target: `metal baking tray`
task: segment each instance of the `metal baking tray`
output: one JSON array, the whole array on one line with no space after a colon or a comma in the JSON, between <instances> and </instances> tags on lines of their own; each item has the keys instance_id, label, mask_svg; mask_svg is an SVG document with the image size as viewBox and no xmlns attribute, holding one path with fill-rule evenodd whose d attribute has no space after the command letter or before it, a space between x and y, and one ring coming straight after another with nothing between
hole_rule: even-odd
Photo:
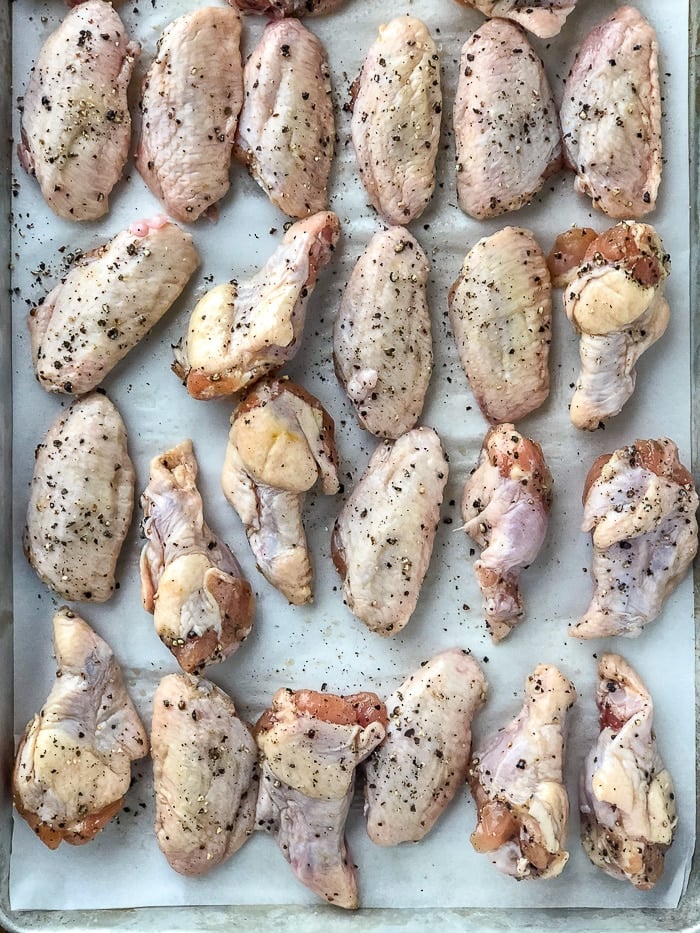
<instances>
[{"instance_id":1,"label":"metal baking tray","mask_svg":"<svg viewBox=\"0 0 700 933\"><path fill-rule=\"evenodd\" d=\"M677 909L516 909L363 909L348 915L326 905L304 906L291 905L146 907L130 909L50 911L38 910L15 911L10 908L9 881L12 823L10 779L14 748L13 728L12 505L11 460L12 449L11 328L8 297L12 287L12 260L8 222L0 239L0 282L7 312L0 317L0 366L6 375L4 392L0 393L0 537L0 725L0 789L3 797L0 812L0 925L8 931L108 930L121 931L226 931L254 925L263 930L302 930L312 933L329 930L378 931L389 930L416 931L434 928L446 931L473 929L486 932L508 929L527 930L605 931L700 930L700 865L696 852L686 892ZM692 0L689 26L690 70L689 122L691 147L690 261L691 309L697 308L700 297L700 213L698 203L700 179L698 124L698 57L700 53L700 0ZM13 201L11 183L12 111L21 88L11 89L11 55L12 3L0 4L0 62L4 91L0 97L0 162L5 168L0 190L2 215L10 219ZM693 381L692 428L693 473L700 481L700 409L695 388L700 370L700 323L697 312L692 313L691 324ZM700 618L700 570L695 566L695 622ZM696 651L696 682L700 660ZM700 751L696 734L696 752Z\"/></svg>"}]
</instances>

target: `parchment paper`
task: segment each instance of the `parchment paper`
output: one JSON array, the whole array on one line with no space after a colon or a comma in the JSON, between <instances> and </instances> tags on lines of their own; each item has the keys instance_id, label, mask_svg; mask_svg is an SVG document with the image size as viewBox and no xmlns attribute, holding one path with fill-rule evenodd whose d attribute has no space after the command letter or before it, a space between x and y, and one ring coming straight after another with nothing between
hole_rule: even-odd
<instances>
[{"instance_id":1,"label":"parchment paper","mask_svg":"<svg viewBox=\"0 0 700 933\"><path fill-rule=\"evenodd\" d=\"M126 420L140 493L147 481L149 459L186 436L194 439L208 521L236 552L259 597L254 632L237 654L207 674L232 694L242 714L254 720L280 685L342 692L372 688L384 696L435 651L454 644L470 649L489 678L489 700L473 726L476 740L508 721L519 709L526 677L539 661L558 664L581 694L571 718L566 777L571 800L570 861L560 878L536 884L504 878L468 844L476 813L465 792L459 795L428 840L386 851L368 842L358 798L349 819L348 834L364 906L528 906L674 907L684 889L694 844L695 811L693 609L690 577L669 600L662 617L637 640L569 641L566 628L588 605L590 544L580 531L582 483L593 458L639 437L671 436L689 463L689 384L687 66L687 2L643 0L637 4L658 29L662 53L665 167L658 209L650 219L657 225L674 264L667 291L673 314L666 336L641 359L637 391L622 415L594 435L575 431L566 412L578 366L577 342L557 295L551 360L552 394L545 406L519 426L543 444L557 487L547 544L523 579L527 617L505 642L495 647L485 631L467 538L460 528L460 493L488 428L467 389L447 323L446 295L466 252L478 238L511 223L532 228L547 251L556 233L576 222L604 229L610 223L573 192L573 177L563 173L551 179L531 207L491 222L473 222L456 207L451 113L461 45L482 18L451 0L349 0L337 14L305 21L328 46L334 81L338 141L331 200L342 221L342 244L313 295L302 352L286 371L318 396L334 415L346 491L360 475L376 442L359 430L332 372L331 324L352 266L380 224L363 196L349 139L348 90L381 22L407 11L426 19L440 48L445 96L438 190L427 212L410 227L431 257L430 300L437 360L422 422L436 426L449 454L451 471L433 558L416 613L403 633L388 641L370 633L344 608L329 554L329 533L342 501L311 493L305 518L316 569L315 602L310 607L290 608L257 572L238 519L218 486L232 402L194 402L170 371L171 346L181 335L194 302L211 284L251 275L277 246L285 221L240 166L232 169L232 188L214 225L203 219L192 228L203 265L180 301L147 339L125 359L103 384ZM150 763L137 763L126 809L91 844L46 850L21 819L15 821L11 869L11 908L96 908L191 904L314 904L315 897L297 882L271 839L257 833L232 860L200 879L184 879L170 869L155 843ZM54 678L50 619L58 603L27 565L19 547L35 447L66 400L45 394L33 378L24 316L65 270L70 252L96 246L136 219L161 210L130 163L107 217L97 224L68 224L51 216L34 181L17 168L14 223L15 613L15 730L18 735L43 702ZM622 652L640 672L654 695L659 746L675 779L680 820L663 879L646 894L605 876L589 863L578 842L577 782L581 761L597 732L593 694L597 653L610 649ZM112 645L124 668L135 699L147 724L155 683L177 665L153 632L152 618L141 608L138 584L139 510L119 566L120 589L107 605L76 607ZM21 95L41 44L66 11L63 3L17 0L15 6L15 95ZM578 41L616 5L604 0L586 0L570 18L560 38L537 43L558 97ZM150 62L160 30L195 0L134 0L120 9L132 35L144 44L139 75ZM245 51L252 49L265 23L260 17L244 18Z\"/></svg>"}]
</instances>

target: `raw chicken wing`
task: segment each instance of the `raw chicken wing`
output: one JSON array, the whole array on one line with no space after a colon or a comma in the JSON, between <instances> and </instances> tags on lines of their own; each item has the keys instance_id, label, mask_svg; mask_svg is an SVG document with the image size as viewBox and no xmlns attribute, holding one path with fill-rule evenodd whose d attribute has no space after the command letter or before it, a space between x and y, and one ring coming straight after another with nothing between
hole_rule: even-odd
<instances>
[{"instance_id":1,"label":"raw chicken wing","mask_svg":"<svg viewBox=\"0 0 700 933\"><path fill-rule=\"evenodd\" d=\"M475 851L489 854L494 865L503 873L519 880L555 877L561 873L570 855L565 849L569 811L569 802L563 779L563 769L567 713L576 700L575 688L555 666L542 664L527 678L524 706L516 718L483 743L472 758L468 778L478 813L478 824L470 838Z\"/></svg>"},{"instance_id":2,"label":"raw chicken wing","mask_svg":"<svg viewBox=\"0 0 700 933\"><path fill-rule=\"evenodd\" d=\"M53 618L54 646L57 665L56 681L40 711L29 723L17 749L13 778L13 801L19 813L48 847L54 850L63 841L75 846L87 843L121 810L131 779L131 762L148 754L147 736L125 686L122 673L110 647L79 617L64 607Z\"/></svg>"},{"instance_id":3,"label":"raw chicken wing","mask_svg":"<svg viewBox=\"0 0 700 933\"><path fill-rule=\"evenodd\" d=\"M477 466L465 485L462 501L462 513L465 524L464 530L483 551L474 568L482 592L487 626L495 643L507 636L523 615L522 599L519 588L520 572L535 560L545 540L552 497L553 481L540 445L517 432L512 424L505 424L492 428L486 435Z\"/></svg>"},{"instance_id":4,"label":"raw chicken wing","mask_svg":"<svg viewBox=\"0 0 700 933\"><path fill-rule=\"evenodd\" d=\"M514 21L532 33L542 38L550 38L559 34L569 14L574 10L577 0L462 0L466 5L471 6L490 17L500 17Z\"/></svg>"}]
</instances>

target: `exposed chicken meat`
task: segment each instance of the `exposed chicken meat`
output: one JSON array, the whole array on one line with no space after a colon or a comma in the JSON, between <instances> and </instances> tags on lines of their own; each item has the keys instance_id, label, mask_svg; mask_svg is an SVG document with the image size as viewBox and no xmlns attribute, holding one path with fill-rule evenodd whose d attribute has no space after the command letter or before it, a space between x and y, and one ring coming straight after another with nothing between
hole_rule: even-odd
<instances>
[{"instance_id":1,"label":"exposed chicken meat","mask_svg":"<svg viewBox=\"0 0 700 933\"><path fill-rule=\"evenodd\" d=\"M238 718L234 704L228 695L209 681L182 674L171 674L161 680L153 699L153 717L151 738L156 804L155 832L158 845L173 869L184 875L199 875L228 859L245 843L254 830L255 806L258 785L256 744L250 728Z\"/></svg>"},{"instance_id":2,"label":"exposed chicken meat","mask_svg":"<svg viewBox=\"0 0 700 933\"><path fill-rule=\"evenodd\" d=\"M332 558L342 580L344 601L350 610L373 631L384 636L394 635L404 628L416 608L422 584L431 558L444 490L448 476L448 461L437 434L432 428L418 427L404 434L393 443L385 442L375 450L364 473L344 505L335 523L332 538Z\"/></svg>"},{"instance_id":3,"label":"exposed chicken meat","mask_svg":"<svg viewBox=\"0 0 700 933\"><path fill-rule=\"evenodd\" d=\"M549 176L558 170L562 163L562 148L555 104L542 63L528 42L521 28L505 20L497 19L483 24L466 42L462 49L459 78L453 112L457 165L457 190L459 203L463 210L475 218L493 217L521 208L532 200Z\"/></svg>"},{"instance_id":4,"label":"exposed chicken meat","mask_svg":"<svg viewBox=\"0 0 700 933\"><path fill-rule=\"evenodd\" d=\"M385 706L374 693L363 693L344 697L307 690L297 691L282 689L276 692L271 705L256 725L257 742L262 756L262 772L256 815L257 828L271 832L298 879L316 893L337 906L353 910L359 906L355 871L344 839L344 828L353 793L355 769L385 737L387 719Z\"/></svg>"},{"instance_id":5,"label":"exposed chicken meat","mask_svg":"<svg viewBox=\"0 0 700 933\"><path fill-rule=\"evenodd\" d=\"M304 604L312 599L312 569L302 519L304 495L320 479L323 492L329 495L337 493L340 487L333 421L319 401L299 386L287 380L262 381L250 392L233 413L222 477L223 492L243 522L259 571L293 604Z\"/></svg>"},{"instance_id":6,"label":"exposed chicken meat","mask_svg":"<svg viewBox=\"0 0 700 933\"><path fill-rule=\"evenodd\" d=\"M131 762L148 754L147 736L125 686L121 670L110 647L79 617L64 607L53 618L54 646L57 665L56 680L40 712L29 722L17 748L13 778L13 801L19 813L48 847L54 850L63 841L75 846L89 842L121 809L131 780Z\"/></svg>"},{"instance_id":7,"label":"exposed chicken meat","mask_svg":"<svg viewBox=\"0 0 700 933\"><path fill-rule=\"evenodd\" d=\"M464 650L452 648L436 655L411 676L387 699L389 717L386 738L365 764L365 808L368 834L374 843L384 846L419 841L428 834L465 780L471 742L471 722L486 698L486 682L476 662Z\"/></svg>"},{"instance_id":8,"label":"exposed chicken meat","mask_svg":"<svg viewBox=\"0 0 700 933\"><path fill-rule=\"evenodd\" d=\"M486 435L477 466L465 485L462 501L462 512L466 532L483 551L474 568L483 596L487 626L495 642L507 636L523 615L523 607L519 584L520 572L535 560L545 539L552 496L553 481L539 444L517 432L512 424L505 424L492 428Z\"/></svg>"},{"instance_id":9,"label":"exposed chicken meat","mask_svg":"<svg viewBox=\"0 0 700 933\"><path fill-rule=\"evenodd\" d=\"M598 232L591 228L574 226L556 237L555 243L547 257L547 263L554 288L564 288L575 275L577 269L582 263L589 247L598 237Z\"/></svg>"},{"instance_id":10,"label":"exposed chicken meat","mask_svg":"<svg viewBox=\"0 0 700 933\"><path fill-rule=\"evenodd\" d=\"M326 52L320 40L296 19L282 19L267 24L259 43L246 63L244 75L245 96L236 139L236 155L248 168L252 176L280 210L292 217L301 218L326 209L328 204L328 182L334 150L335 132L330 73Z\"/></svg>"},{"instance_id":11,"label":"exposed chicken meat","mask_svg":"<svg viewBox=\"0 0 700 933\"><path fill-rule=\"evenodd\" d=\"M581 829L583 846L592 863L614 878L629 880L638 889L648 890L654 886L663 872L665 854L672 842L677 820L673 781L660 756L653 728L653 702L648 690L635 670L619 655L606 653L599 660L596 699L600 715L600 734L585 761L580 784Z\"/></svg>"},{"instance_id":12,"label":"exposed chicken meat","mask_svg":"<svg viewBox=\"0 0 700 933\"><path fill-rule=\"evenodd\" d=\"M476 851L489 854L494 865L502 872L519 880L555 877L561 873L570 855L565 849L569 811L569 802L563 779L563 768L567 712L576 700L575 688L555 666L542 664L527 678L524 706L516 718L483 743L472 758L468 778L478 811L478 824L470 838Z\"/></svg>"},{"instance_id":13,"label":"exposed chicken meat","mask_svg":"<svg viewBox=\"0 0 700 933\"><path fill-rule=\"evenodd\" d=\"M434 42L425 24L413 16L401 16L380 27L378 37L368 54L353 90L352 137L361 178L371 203L389 224L407 224L421 215L431 198L435 187L435 164L439 143L442 102L439 56Z\"/></svg>"},{"instance_id":14,"label":"exposed chicken meat","mask_svg":"<svg viewBox=\"0 0 700 933\"><path fill-rule=\"evenodd\" d=\"M228 0L231 4L235 4L239 9L246 13L267 15L273 18L278 18L296 16L311 16L324 14L330 12L340 5L345 0Z\"/></svg>"},{"instance_id":15,"label":"exposed chicken meat","mask_svg":"<svg viewBox=\"0 0 700 933\"><path fill-rule=\"evenodd\" d=\"M485 417L493 424L510 421L516 422L539 407L549 395L549 348L551 337L551 285L545 257L531 232L522 228L506 227L491 236L479 240L466 256L460 273L449 293L449 315L461 362L473 393Z\"/></svg>"},{"instance_id":16,"label":"exposed chicken meat","mask_svg":"<svg viewBox=\"0 0 700 933\"><path fill-rule=\"evenodd\" d=\"M141 498L144 514L143 531L147 541L142 550L140 566L142 599L146 610L153 613L156 632L186 672L198 673L208 664L220 662L237 650L251 630L255 607L253 592L231 550L213 533L204 520L201 496L196 486L197 464L190 441L186 441L151 460L149 483Z\"/></svg>"},{"instance_id":17,"label":"exposed chicken meat","mask_svg":"<svg viewBox=\"0 0 700 933\"><path fill-rule=\"evenodd\" d=\"M117 409L104 394L93 393L74 402L67 411L59 414L36 451L24 536L24 553L42 581L66 600L104 602L111 596L115 586L116 563L131 521L134 496L134 469L128 454L125 426Z\"/></svg>"},{"instance_id":18,"label":"exposed chicken meat","mask_svg":"<svg viewBox=\"0 0 700 933\"><path fill-rule=\"evenodd\" d=\"M150 189L163 203L169 214L183 222L193 221L206 212L212 215L216 205L229 189L229 172L236 127L243 100L243 74L240 50L241 23L238 8L207 6L180 16L166 28L158 42L157 54L144 79L140 104L142 115L141 136L136 157L136 166Z\"/></svg>"},{"instance_id":19,"label":"exposed chicken meat","mask_svg":"<svg viewBox=\"0 0 700 933\"><path fill-rule=\"evenodd\" d=\"M698 527L696 515L699 501L690 472L679 462L677 446L667 438L642 440L597 459L588 474L584 492L583 531L592 531L593 551L591 574L594 586L591 602L585 614L569 631L576 638L589 638L616 635L638 636L644 626L658 617L667 598L688 571L698 547Z\"/></svg>"},{"instance_id":20,"label":"exposed chicken meat","mask_svg":"<svg viewBox=\"0 0 700 933\"><path fill-rule=\"evenodd\" d=\"M581 46L566 83L560 113L566 160L577 173L575 190L591 197L595 207L615 219L639 218L654 210L662 172L661 115L658 63L658 45L654 29L633 6L622 6L590 33Z\"/></svg>"},{"instance_id":21,"label":"exposed chicken meat","mask_svg":"<svg viewBox=\"0 0 700 933\"><path fill-rule=\"evenodd\" d=\"M59 27L44 43L32 72L24 98L18 154L22 166L36 177L47 204L59 216L77 221L97 219L108 212L110 193L119 179L128 155L131 132L131 122L127 99L127 89L140 46L129 40L124 26L113 6L103 0L88 0L70 12Z\"/></svg>"},{"instance_id":22,"label":"exposed chicken meat","mask_svg":"<svg viewBox=\"0 0 700 933\"><path fill-rule=\"evenodd\" d=\"M580 335L581 369L570 408L571 420L576 427L593 431L609 418L618 414L633 392L636 380L635 366L641 355L664 334L670 317L670 310L663 294L664 283L669 273L669 258L655 229L643 223L623 222L611 228L593 240L586 251L582 262L565 288L564 305L567 315Z\"/></svg>"},{"instance_id":23,"label":"exposed chicken meat","mask_svg":"<svg viewBox=\"0 0 700 933\"><path fill-rule=\"evenodd\" d=\"M514 21L532 33L542 38L550 38L559 34L569 14L574 10L577 0L460 0L490 17L500 17Z\"/></svg>"},{"instance_id":24,"label":"exposed chicken meat","mask_svg":"<svg viewBox=\"0 0 700 933\"><path fill-rule=\"evenodd\" d=\"M430 265L426 255L414 237L404 228L399 226L376 234L357 263L346 288L334 328L334 359L336 374L354 406L360 425L379 437L396 438L413 427L420 416L431 375L433 361L431 327L426 291Z\"/></svg>"},{"instance_id":25,"label":"exposed chicken meat","mask_svg":"<svg viewBox=\"0 0 700 933\"><path fill-rule=\"evenodd\" d=\"M184 346L176 350L175 372L184 382L190 395L199 399L209 399L233 394L277 369L294 356L299 349L309 301L320 270L329 263L339 236L339 220L333 212L321 212L291 226L280 245L261 270L250 281L219 285L207 293L198 303L191 316Z\"/></svg>"},{"instance_id":26,"label":"exposed chicken meat","mask_svg":"<svg viewBox=\"0 0 700 933\"><path fill-rule=\"evenodd\" d=\"M39 382L46 391L83 394L97 387L118 362L140 341L174 303L198 265L199 259L190 236L160 215L149 220L136 222L101 247L81 258L70 270L65 278L30 313L28 320L34 366Z\"/></svg>"}]
</instances>

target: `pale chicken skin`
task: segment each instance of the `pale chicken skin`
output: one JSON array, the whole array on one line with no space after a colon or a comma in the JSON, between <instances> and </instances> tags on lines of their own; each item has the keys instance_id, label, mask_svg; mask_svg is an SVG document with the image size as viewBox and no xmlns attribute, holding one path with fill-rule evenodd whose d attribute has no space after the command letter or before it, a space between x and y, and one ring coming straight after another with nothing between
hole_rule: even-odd
<instances>
[{"instance_id":1,"label":"pale chicken skin","mask_svg":"<svg viewBox=\"0 0 700 933\"><path fill-rule=\"evenodd\" d=\"M483 605L487 626L495 643L501 640L519 623L524 611L519 582L521 571L534 562L545 540L552 497L553 480L539 444L517 432L512 424L505 424L492 428L486 435L477 466L465 484L462 500L463 529L483 551L474 566L483 597Z\"/></svg>"},{"instance_id":2,"label":"pale chicken skin","mask_svg":"<svg viewBox=\"0 0 700 933\"><path fill-rule=\"evenodd\" d=\"M593 864L614 878L630 881L639 890L650 890L663 874L665 855L673 840L674 831L678 822L673 780L664 764L657 746L653 725L654 709L650 693L636 671L619 654L606 653L599 659L596 701L599 711L600 735L586 758L581 776L579 800L583 847Z\"/></svg>"},{"instance_id":3,"label":"pale chicken skin","mask_svg":"<svg viewBox=\"0 0 700 933\"><path fill-rule=\"evenodd\" d=\"M432 427L419 427L405 433L392 443L384 442L375 450L363 475L351 493L336 520L332 536L332 558L341 577L344 601L352 613L372 631L385 637L395 635L406 626L417 606L421 588L431 558L443 495L449 472L448 462L439 437Z\"/></svg>"},{"instance_id":4,"label":"pale chicken skin","mask_svg":"<svg viewBox=\"0 0 700 933\"><path fill-rule=\"evenodd\" d=\"M237 123L243 100L243 73L240 50L241 21L238 10L231 7L202 7L178 18L167 27L158 41L157 54L143 81L140 104L142 115L141 134L136 155L136 166L150 190L159 198L170 215L181 222L192 222L204 214L214 215L217 204L229 190L229 172Z\"/></svg>"},{"instance_id":5,"label":"pale chicken skin","mask_svg":"<svg viewBox=\"0 0 700 933\"><path fill-rule=\"evenodd\" d=\"M151 739L156 805L155 832L158 845L173 869L186 876L200 875L227 860L246 842L254 830L256 797L258 786L257 747L250 727L238 717L233 701L225 692L209 681L184 674L171 674L161 680L154 695Z\"/></svg>"},{"instance_id":6,"label":"pale chicken skin","mask_svg":"<svg viewBox=\"0 0 700 933\"><path fill-rule=\"evenodd\" d=\"M199 259L190 236L162 215L134 223L105 244L82 258L70 269L67 275L30 313L28 319L34 369L41 386L48 391L82 395L94 389L165 314L177 299L199 264Z\"/></svg>"},{"instance_id":7,"label":"pale chicken skin","mask_svg":"<svg viewBox=\"0 0 700 933\"><path fill-rule=\"evenodd\" d=\"M580 264L564 288L564 309L579 335L581 368L569 410L572 422L579 429L594 430L620 412L633 393L636 381L635 366L642 354L664 334L670 318L670 308L664 296L664 284L670 269L669 257L655 229L644 223L622 222L601 234L590 243Z\"/></svg>"},{"instance_id":8,"label":"pale chicken skin","mask_svg":"<svg viewBox=\"0 0 700 933\"><path fill-rule=\"evenodd\" d=\"M295 356L300 347L308 305L321 269L330 263L340 232L339 219L333 212L321 212L291 226L280 245L260 271L248 281L220 285L211 290L199 301L191 315L184 344L176 349L176 359L173 369L193 397L202 400L232 395L278 369Z\"/></svg>"},{"instance_id":9,"label":"pale chicken skin","mask_svg":"<svg viewBox=\"0 0 700 933\"><path fill-rule=\"evenodd\" d=\"M130 41L122 22L112 5L101 0L88 0L71 11L44 44L32 72L23 102L19 159L24 168L36 177L48 206L60 217L77 221L97 220L108 212L111 191L120 178L127 158L131 136L131 121L127 99L127 89L140 48L138 43Z\"/></svg>"},{"instance_id":10,"label":"pale chicken skin","mask_svg":"<svg viewBox=\"0 0 700 933\"><path fill-rule=\"evenodd\" d=\"M105 602L114 592L116 564L131 521L134 498L135 473L128 453L126 429L118 410L105 395L95 392L75 401L67 411L59 414L36 451L23 543L26 556L41 580L62 598L77 601Z\"/></svg>"},{"instance_id":11,"label":"pale chicken skin","mask_svg":"<svg viewBox=\"0 0 700 933\"><path fill-rule=\"evenodd\" d=\"M256 828L270 832L299 880L321 897L339 907L352 910L359 906L356 873L345 841L344 828L353 794L356 766L372 752L385 736L387 719L385 706L374 693L361 693L345 697L308 690L279 689L275 694L271 706L258 721L255 730L261 757L261 778L256 815Z\"/></svg>"},{"instance_id":12,"label":"pale chicken skin","mask_svg":"<svg viewBox=\"0 0 700 933\"><path fill-rule=\"evenodd\" d=\"M228 444L221 479L224 494L241 519L260 573L295 606L311 601L313 571L302 519L302 512L305 494L319 479L323 493L334 496L339 490L338 459L334 438L334 422L319 401L299 386L288 380L268 380L258 384L239 405L232 415Z\"/></svg>"},{"instance_id":13,"label":"pale chicken skin","mask_svg":"<svg viewBox=\"0 0 700 933\"><path fill-rule=\"evenodd\" d=\"M566 161L577 174L575 190L591 197L594 207L615 219L641 218L655 209L662 171L661 110L657 37L652 25L632 6L622 6L588 35L581 46L566 83L560 110L560 117Z\"/></svg>"},{"instance_id":14,"label":"pale chicken skin","mask_svg":"<svg viewBox=\"0 0 700 933\"><path fill-rule=\"evenodd\" d=\"M148 737L125 686L121 669L109 646L83 619L64 607L53 618L54 647L57 666L56 680L40 712L29 722L17 748L13 777L13 800L18 812L28 823L41 841L52 850L63 841L75 846L87 843L121 810L131 781L131 763L148 755Z\"/></svg>"},{"instance_id":15,"label":"pale chicken skin","mask_svg":"<svg viewBox=\"0 0 700 933\"><path fill-rule=\"evenodd\" d=\"M696 514L699 502L691 473L680 463L676 444L667 438L640 441L597 459L589 471L583 495L584 508L583 531L591 531L593 544L591 573L594 589L590 604L584 615L568 630L576 638L593 638L620 635L635 637L660 615L665 601L689 570L698 548L698 526Z\"/></svg>"},{"instance_id":16,"label":"pale chicken skin","mask_svg":"<svg viewBox=\"0 0 700 933\"><path fill-rule=\"evenodd\" d=\"M376 234L355 266L347 286L334 324L333 343L335 371L353 405L360 425L376 436L394 439L414 427L421 414L433 367L432 332L426 290L430 266L426 255L416 240L405 228L398 226Z\"/></svg>"},{"instance_id":17,"label":"pale chicken skin","mask_svg":"<svg viewBox=\"0 0 700 933\"><path fill-rule=\"evenodd\" d=\"M552 292L549 273L543 252L530 231L510 226L478 241L465 258L460 274L450 290L448 300L449 318L461 362L471 389L483 414L491 423L516 422L541 406L549 395L549 350L551 339Z\"/></svg>"},{"instance_id":18,"label":"pale chicken skin","mask_svg":"<svg viewBox=\"0 0 700 933\"><path fill-rule=\"evenodd\" d=\"M367 55L353 91L351 130L361 179L371 203L388 224L407 224L421 215L431 199L435 185L435 164L439 144L442 103L439 54L426 25L415 17L401 16L380 27L379 36Z\"/></svg>"},{"instance_id":19,"label":"pale chicken skin","mask_svg":"<svg viewBox=\"0 0 700 933\"><path fill-rule=\"evenodd\" d=\"M320 40L296 19L283 19L267 24L259 43L246 63L244 74L244 99L236 140L236 157L246 165L251 175L268 195L274 205L291 217L302 218L326 209L328 205L328 186L335 145L335 129L330 72L326 52Z\"/></svg>"},{"instance_id":20,"label":"pale chicken skin","mask_svg":"<svg viewBox=\"0 0 700 933\"><path fill-rule=\"evenodd\" d=\"M196 485L198 467L190 440L185 441L151 460L149 483L140 500L144 512L143 533L147 541L142 550L140 566L142 600L146 610L153 613L156 632L184 670L191 673L200 673L207 664L220 662L237 650L252 628L255 606L253 592L231 550L211 530L204 519L202 500Z\"/></svg>"},{"instance_id":21,"label":"pale chicken skin","mask_svg":"<svg viewBox=\"0 0 700 933\"><path fill-rule=\"evenodd\" d=\"M295 16L310 16L321 15L332 11L342 4L345 0L228 0L233 6L233 2L244 13L265 15L276 19Z\"/></svg>"},{"instance_id":22,"label":"pale chicken skin","mask_svg":"<svg viewBox=\"0 0 700 933\"><path fill-rule=\"evenodd\" d=\"M453 648L441 652L426 662L389 697L386 704L389 716L386 738L365 763L365 810L368 836L378 845L391 846L406 842L418 842L430 832L465 780L471 745L471 722L485 701L487 685L478 664L463 649Z\"/></svg>"},{"instance_id":23,"label":"pale chicken skin","mask_svg":"<svg viewBox=\"0 0 700 933\"><path fill-rule=\"evenodd\" d=\"M470 839L477 852L486 853L499 871L518 880L545 879L559 876L568 860L570 853L565 849L569 814L569 801L563 777L567 716L576 699L575 687L555 666L542 664L535 669L526 682L524 706L514 720L484 741L476 751L470 764L468 779L478 811L478 823Z\"/></svg>"},{"instance_id":24,"label":"pale chicken skin","mask_svg":"<svg viewBox=\"0 0 700 933\"><path fill-rule=\"evenodd\" d=\"M577 0L460 0L467 5L473 7L489 17L499 17L514 21L527 30L541 38L550 38L559 34L569 15L575 8Z\"/></svg>"},{"instance_id":25,"label":"pale chicken skin","mask_svg":"<svg viewBox=\"0 0 700 933\"><path fill-rule=\"evenodd\" d=\"M462 47L459 77L453 113L457 166L457 191L459 204L466 213L477 219L493 217L518 209L529 203L540 190L548 177L562 167L562 150L555 102L541 61L518 26L505 20L497 19L483 24Z\"/></svg>"}]
</instances>

